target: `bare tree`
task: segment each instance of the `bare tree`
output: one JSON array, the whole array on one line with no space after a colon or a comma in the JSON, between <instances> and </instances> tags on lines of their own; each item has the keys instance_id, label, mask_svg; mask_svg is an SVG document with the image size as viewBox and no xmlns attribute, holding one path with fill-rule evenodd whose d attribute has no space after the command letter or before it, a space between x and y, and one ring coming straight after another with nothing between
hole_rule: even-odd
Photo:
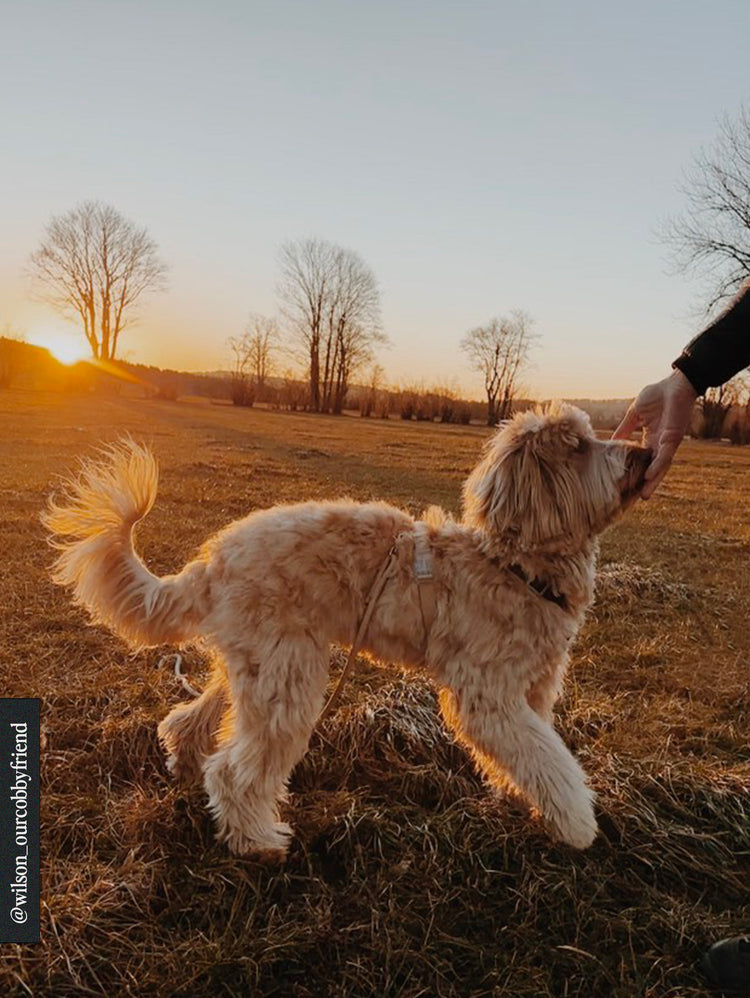
<instances>
[{"instance_id":1,"label":"bare tree","mask_svg":"<svg viewBox=\"0 0 750 998\"><path fill-rule=\"evenodd\" d=\"M532 319L521 310L514 310L509 317L495 317L484 325L471 330L461 341L461 347L468 356L473 367L483 375L488 408L487 423L491 426L502 420L510 417L518 386L519 376L528 362L530 351L538 338L531 330Z\"/></svg>"},{"instance_id":2,"label":"bare tree","mask_svg":"<svg viewBox=\"0 0 750 998\"><path fill-rule=\"evenodd\" d=\"M252 406L256 400L262 400L266 382L272 371L273 353L279 341L279 333L277 320L252 312L242 336L230 338L228 342L232 355L231 388L231 397L234 404L240 406Z\"/></svg>"},{"instance_id":3,"label":"bare tree","mask_svg":"<svg viewBox=\"0 0 750 998\"><path fill-rule=\"evenodd\" d=\"M303 410L308 410L311 406L311 401L309 391L309 387L299 380L291 369L287 369L284 373L283 384L279 393L280 404L286 407L292 411Z\"/></svg>"},{"instance_id":4,"label":"bare tree","mask_svg":"<svg viewBox=\"0 0 750 998\"><path fill-rule=\"evenodd\" d=\"M293 335L303 348L303 358L309 365L310 395L311 406L315 411L320 411L320 342L324 319L325 304L330 293L328 283L331 266L331 245L318 240L305 240L283 244L280 253L281 278L278 287L278 292L282 305L282 313L288 321Z\"/></svg>"},{"instance_id":5,"label":"bare tree","mask_svg":"<svg viewBox=\"0 0 750 998\"><path fill-rule=\"evenodd\" d=\"M259 395L263 393L268 378L272 375L273 367L274 353L279 343L280 336L278 324L276 320L257 313L252 313L246 326L244 336L248 347L250 370Z\"/></svg>"},{"instance_id":6,"label":"bare tree","mask_svg":"<svg viewBox=\"0 0 750 998\"><path fill-rule=\"evenodd\" d=\"M384 370L380 364L374 364L370 372L367 384L360 396L359 412L361 417L370 417L376 408L379 393L383 385L384 377Z\"/></svg>"},{"instance_id":7,"label":"bare tree","mask_svg":"<svg viewBox=\"0 0 750 998\"><path fill-rule=\"evenodd\" d=\"M373 359L374 344L386 341L380 329L380 296L374 274L356 253L322 240L309 239L284 244L280 252L281 277L278 288L282 311L288 323L293 337L301 349L309 373L311 406L315 411L341 413L353 372Z\"/></svg>"},{"instance_id":8,"label":"bare tree","mask_svg":"<svg viewBox=\"0 0 750 998\"><path fill-rule=\"evenodd\" d=\"M231 337L228 342L232 357L230 396L234 406L251 407L255 401L255 388L251 375L250 357L245 335L241 337Z\"/></svg>"},{"instance_id":9,"label":"bare tree","mask_svg":"<svg viewBox=\"0 0 750 998\"><path fill-rule=\"evenodd\" d=\"M663 237L672 247L677 268L703 273L709 283L706 312L710 312L720 303L731 297L750 275L750 107L741 110L736 120L726 117L721 123L717 139L713 147L697 155L683 188L688 204L684 215L667 223L662 233Z\"/></svg>"},{"instance_id":10,"label":"bare tree","mask_svg":"<svg viewBox=\"0 0 750 998\"><path fill-rule=\"evenodd\" d=\"M47 227L41 246L31 257L30 266L37 297L49 304L66 317L80 319L94 359L115 360L120 334L135 321L134 307L146 293L161 290L165 286L166 268L157 255L157 247L147 232L122 216L114 207L94 201L87 201L64 215L53 217Z\"/></svg>"}]
</instances>

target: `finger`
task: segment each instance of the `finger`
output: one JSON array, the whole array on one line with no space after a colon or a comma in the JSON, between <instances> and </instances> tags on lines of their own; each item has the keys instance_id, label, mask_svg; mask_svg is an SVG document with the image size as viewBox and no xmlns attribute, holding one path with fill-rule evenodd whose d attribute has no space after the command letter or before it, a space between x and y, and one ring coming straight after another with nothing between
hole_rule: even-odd
<instances>
[{"instance_id":1,"label":"finger","mask_svg":"<svg viewBox=\"0 0 750 998\"><path fill-rule=\"evenodd\" d=\"M646 482L640 493L640 498L644 500L648 500L658 488L666 474L668 469L666 467L655 477Z\"/></svg>"},{"instance_id":2,"label":"finger","mask_svg":"<svg viewBox=\"0 0 750 998\"><path fill-rule=\"evenodd\" d=\"M639 428L642 424L642 417L632 405L627 411L621 422L612 434L612 439L627 439L635 429Z\"/></svg>"},{"instance_id":3,"label":"finger","mask_svg":"<svg viewBox=\"0 0 750 998\"><path fill-rule=\"evenodd\" d=\"M661 444L654 459L649 466L645 474L645 484L640 494L643 499L648 499L656 490L669 469L675 454L677 447L671 443Z\"/></svg>"},{"instance_id":4,"label":"finger","mask_svg":"<svg viewBox=\"0 0 750 998\"><path fill-rule=\"evenodd\" d=\"M661 444L658 449L654 458L646 471L645 476L646 481L650 481L659 475L667 471L672 462L677 447L670 444Z\"/></svg>"}]
</instances>

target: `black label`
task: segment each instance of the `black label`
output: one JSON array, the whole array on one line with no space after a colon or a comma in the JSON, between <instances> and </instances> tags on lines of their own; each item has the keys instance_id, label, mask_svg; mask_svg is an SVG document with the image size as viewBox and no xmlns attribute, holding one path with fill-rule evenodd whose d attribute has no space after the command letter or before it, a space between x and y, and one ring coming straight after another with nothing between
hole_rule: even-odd
<instances>
[{"instance_id":1,"label":"black label","mask_svg":"<svg viewBox=\"0 0 750 998\"><path fill-rule=\"evenodd\" d=\"M40 699L0 698L0 943L40 942L40 841L39 837L40 793Z\"/></svg>"}]
</instances>

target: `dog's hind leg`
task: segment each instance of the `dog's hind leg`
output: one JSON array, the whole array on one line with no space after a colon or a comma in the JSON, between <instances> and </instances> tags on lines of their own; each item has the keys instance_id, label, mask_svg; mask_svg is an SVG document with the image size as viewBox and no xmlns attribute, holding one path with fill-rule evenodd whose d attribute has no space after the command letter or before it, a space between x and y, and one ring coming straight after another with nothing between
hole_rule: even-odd
<instances>
[{"instance_id":1,"label":"dog's hind leg","mask_svg":"<svg viewBox=\"0 0 750 998\"><path fill-rule=\"evenodd\" d=\"M176 705L158 726L158 735L167 754L166 767L176 778L187 785L201 781L204 760L216 748L216 738L228 701L227 679L223 663L215 658L207 685L201 695L193 701Z\"/></svg>"},{"instance_id":2,"label":"dog's hind leg","mask_svg":"<svg viewBox=\"0 0 750 998\"><path fill-rule=\"evenodd\" d=\"M548 821L562 840L578 848L586 848L594 841L597 830L593 807L593 794L586 784L584 773L557 733L523 700L516 702L492 702L485 692L474 696L441 696L441 706L448 722L463 743L470 747L477 763L491 783L502 783L505 773ZM445 713L453 697L453 711Z\"/></svg>"},{"instance_id":3,"label":"dog's hind leg","mask_svg":"<svg viewBox=\"0 0 750 998\"><path fill-rule=\"evenodd\" d=\"M272 649L260 665L249 656L243 658L235 653L226 659L231 695L231 728L204 765L204 781L210 807L217 824L217 835L235 854L262 853L273 859L284 859L292 829L279 820L278 807L285 797L287 780L293 768L305 753L312 731L323 705L328 669L328 646L322 647L306 636L295 639L285 637L265 644Z\"/></svg>"}]
</instances>

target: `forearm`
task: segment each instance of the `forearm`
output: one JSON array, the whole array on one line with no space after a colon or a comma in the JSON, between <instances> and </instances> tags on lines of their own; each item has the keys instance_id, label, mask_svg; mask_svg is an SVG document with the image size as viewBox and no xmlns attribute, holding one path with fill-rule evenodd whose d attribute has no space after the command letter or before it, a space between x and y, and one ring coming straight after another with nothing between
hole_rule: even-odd
<instances>
[{"instance_id":1,"label":"forearm","mask_svg":"<svg viewBox=\"0 0 750 998\"><path fill-rule=\"evenodd\" d=\"M688 344L672 366L682 371L700 396L709 387L722 385L740 371L750 365L750 284L748 284L729 308L711 325Z\"/></svg>"}]
</instances>

